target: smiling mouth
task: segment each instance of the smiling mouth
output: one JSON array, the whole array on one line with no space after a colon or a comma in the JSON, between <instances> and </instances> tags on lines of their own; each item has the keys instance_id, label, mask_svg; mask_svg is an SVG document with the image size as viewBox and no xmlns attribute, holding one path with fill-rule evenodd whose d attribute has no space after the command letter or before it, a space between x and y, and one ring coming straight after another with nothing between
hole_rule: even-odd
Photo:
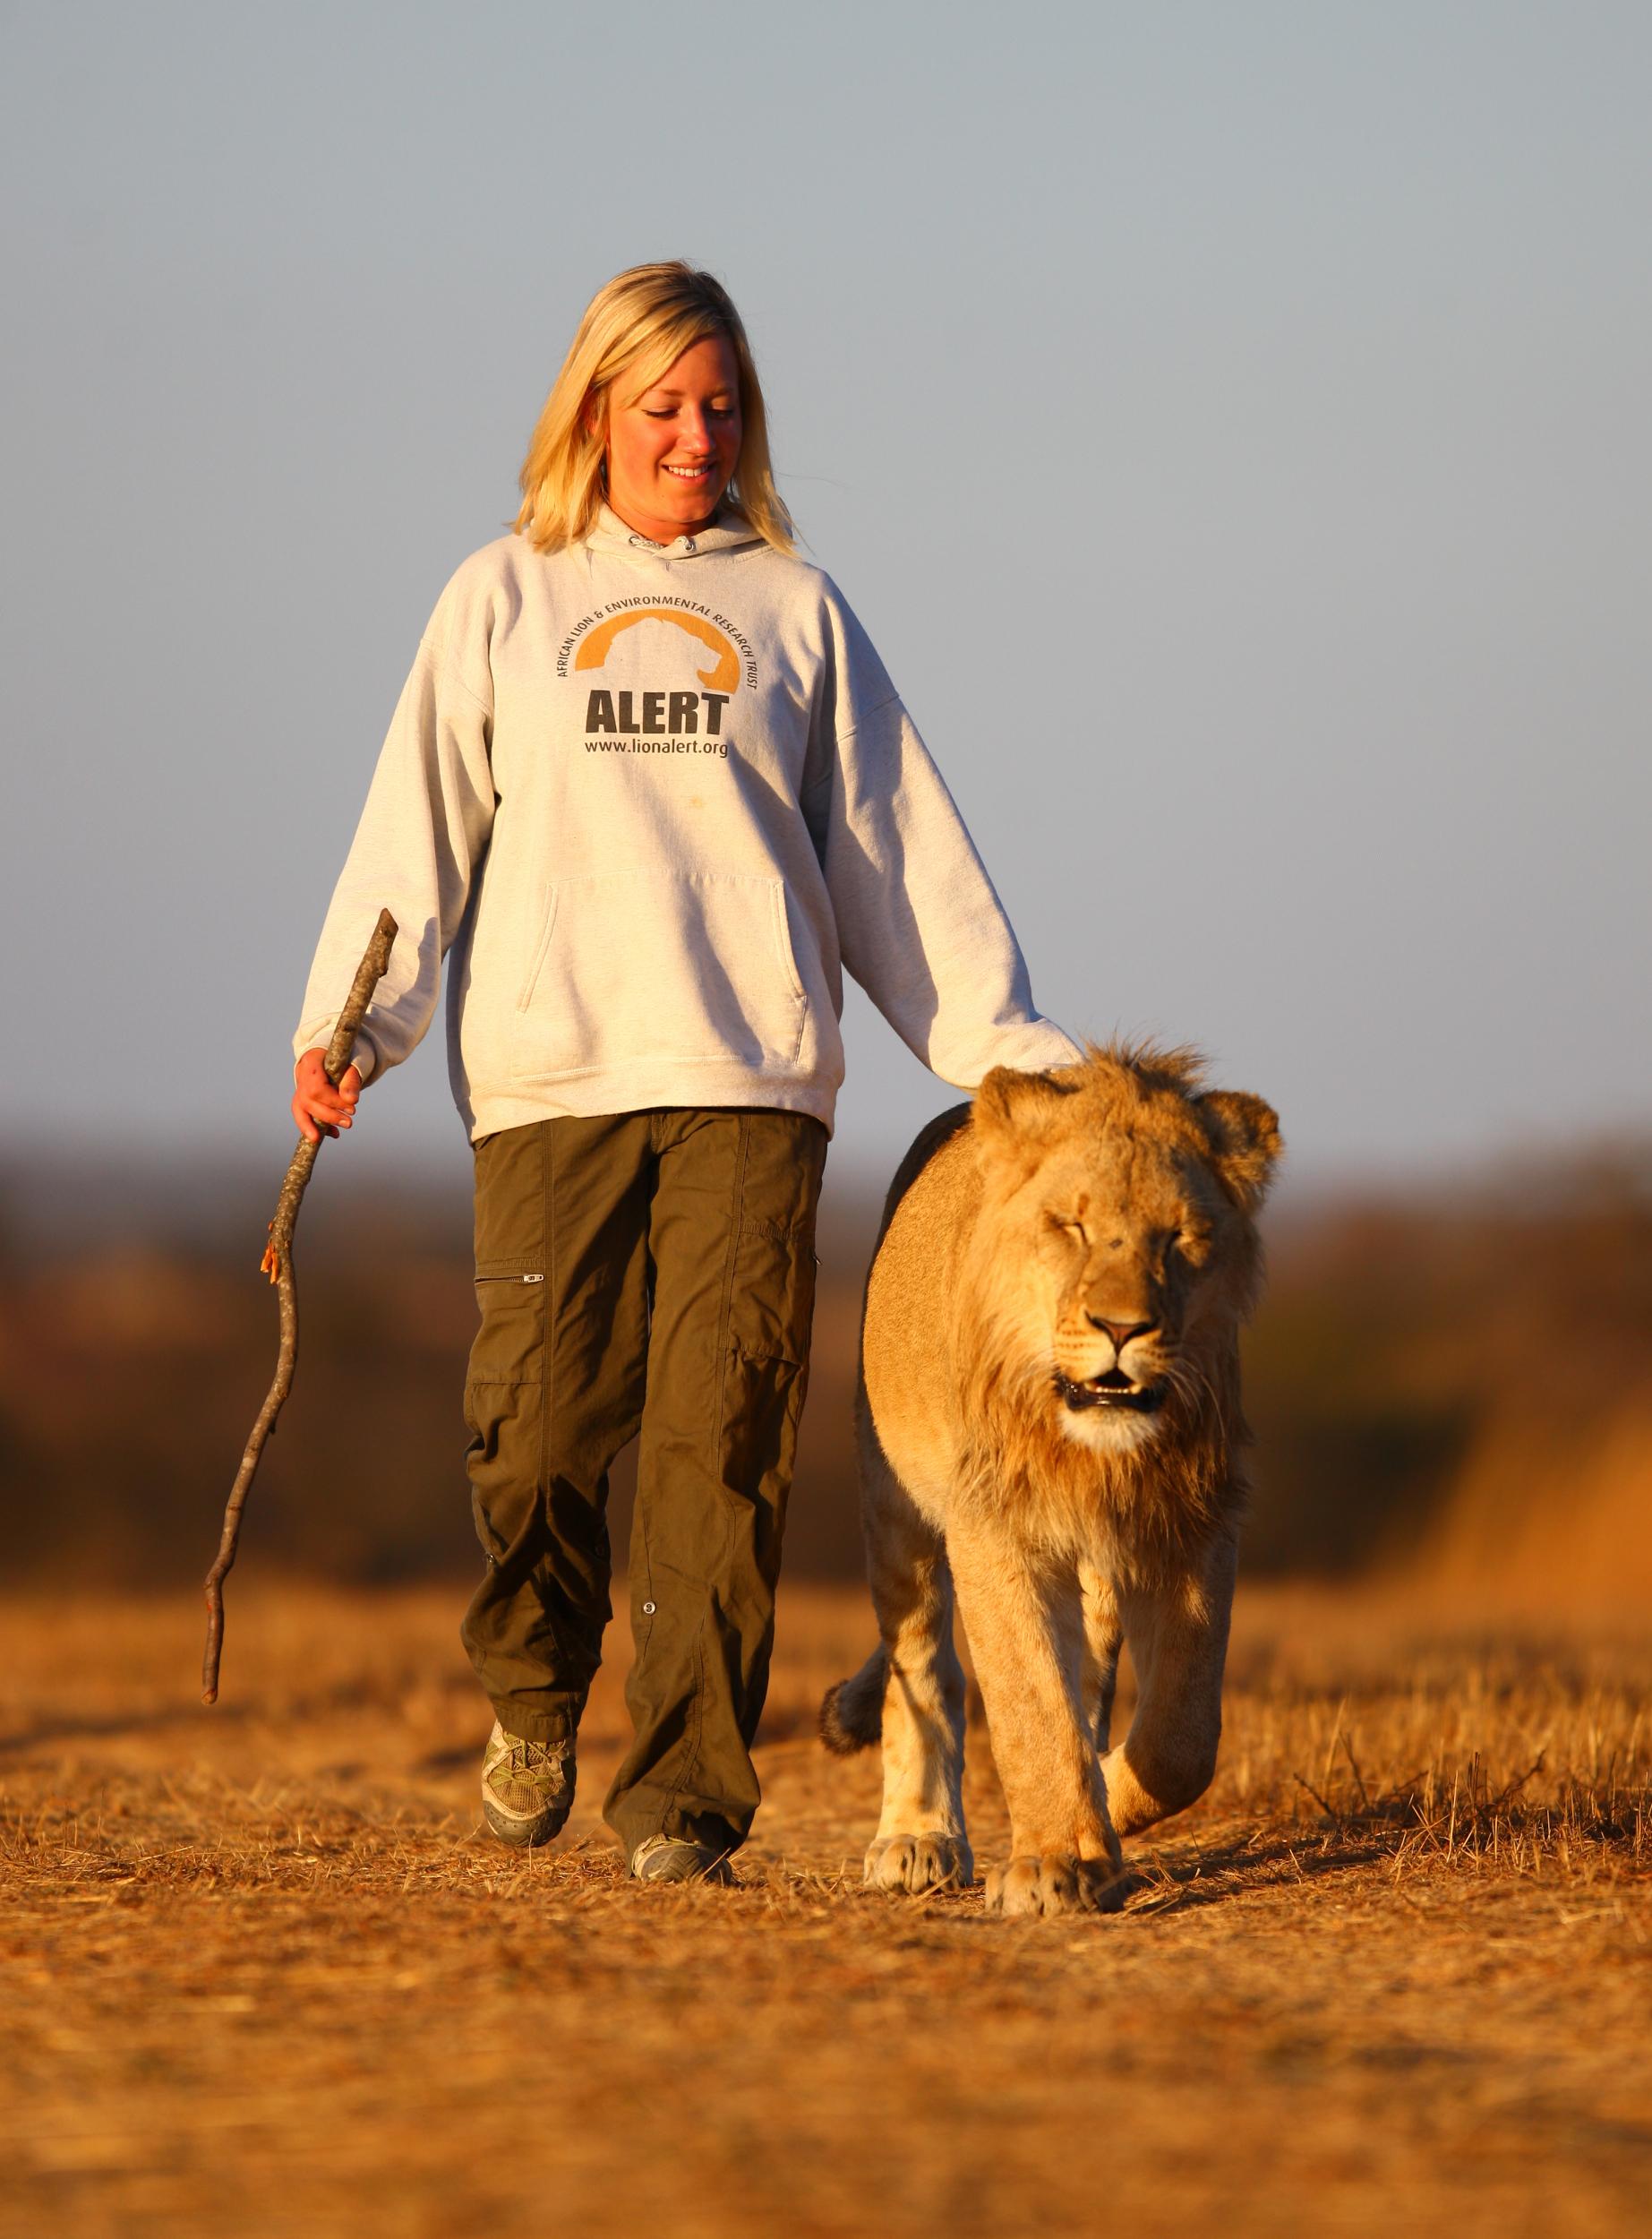
<instances>
[{"instance_id":1,"label":"smiling mouth","mask_svg":"<svg viewBox=\"0 0 1652 2239\"><path fill-rule=\"evenodd\" d=\"M685 480L704 480L712 474L712 462L708 461L692 468L666 465L663 470L676 478Z\"/></svg>"},{"instance_id":2,"label":"smiling mouth","mask_svg":"<svg viewBox=\"0 0 1652 2239\"><path fill-rule=\"evenodd\" d=\"M1143 1413L1156 1412L1163 1403L1167 1390L1163 1385L1136 1385L1116 1368L1098 1377L1077 1382L1057 1371L1053 1381L1067 1408L1075 1411L1095 1408L1119 1409Z\"/></svg>"}]
</instances>

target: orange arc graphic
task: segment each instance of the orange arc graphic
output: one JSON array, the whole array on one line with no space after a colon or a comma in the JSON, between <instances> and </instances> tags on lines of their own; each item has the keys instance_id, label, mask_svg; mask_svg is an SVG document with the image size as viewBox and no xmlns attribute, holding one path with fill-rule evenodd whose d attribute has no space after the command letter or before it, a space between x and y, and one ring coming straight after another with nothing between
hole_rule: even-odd
<instances>
[{"instance_id":1,"label":"orange arc graphic","mask_svg":"<svg viewBox=\"0 0 1652 2239\"><path fill-rule=\"evenodd\" d=\"M733 646L723 633L704 619L660 607L638 608L610 619L594 629L581 642L573 664L577 671L602 667L617 635L638 622L652 620L672 622L702 642L718 656L711 667L697 672L700 683L708 690L733 693L740 682L740 661Z\"/></svg>"}]
</instances>

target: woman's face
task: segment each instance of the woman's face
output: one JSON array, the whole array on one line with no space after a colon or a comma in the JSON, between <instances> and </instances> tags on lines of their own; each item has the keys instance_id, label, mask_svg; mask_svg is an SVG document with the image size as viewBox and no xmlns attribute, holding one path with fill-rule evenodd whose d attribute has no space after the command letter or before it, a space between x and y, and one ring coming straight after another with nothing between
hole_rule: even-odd
<instances>
[{"instance_id":1,"label":"woman's face","mask_svg":"<svg viewBox=\"0 0 1652 2239\"><path fill-rule=\"evenodd\" d=\"M629 527L659 543L708 526L738 462L742 433L736 358L726 337L707 337L687 349L634 403L610 400L605 436L609 504Z\"/></svg>"}]
</instances>

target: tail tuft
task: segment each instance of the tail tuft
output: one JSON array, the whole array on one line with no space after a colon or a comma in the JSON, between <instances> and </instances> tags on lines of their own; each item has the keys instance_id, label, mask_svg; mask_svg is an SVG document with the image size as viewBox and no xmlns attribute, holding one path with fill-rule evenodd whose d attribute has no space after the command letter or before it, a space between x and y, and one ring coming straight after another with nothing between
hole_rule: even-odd
<instances>
[{"instance_id":1,"label":"tail tuft","mask_svg":"<svg viewBox=\"0 0 1652 2239\"><path fill-rule=\"evenodd\" d=\"M881 1643L857 1674L834 1686L824 1697L819 1714L819 1734L826 1747L839 1755L849 1755L876 1744L881 1737L882 1708L886 1672L886 1653Z\"/></svg>"}]
</instances>

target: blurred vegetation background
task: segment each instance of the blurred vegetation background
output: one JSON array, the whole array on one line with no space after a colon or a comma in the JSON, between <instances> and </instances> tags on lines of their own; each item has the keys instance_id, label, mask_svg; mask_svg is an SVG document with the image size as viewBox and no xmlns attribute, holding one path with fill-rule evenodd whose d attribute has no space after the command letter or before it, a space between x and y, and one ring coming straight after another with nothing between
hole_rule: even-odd
<instances>
[{"instance_id":1,"label":"blurred vegetation background","mask_svg":"<svg viewBox=\"0 0 1652 2239\"><path fill-rule=\"evenodd\" d=\"M1251 1574L1336 1577L1399 1569L1470 1602L1481 1592L1549 1605L1641 1601L1652 1593L1652 1141L1605 1145L1435 1183L1285 1197L1268 1220L1271 1288L1245 1350L1257 1491L1244 1558ZM64 1154L0 1164L0 1495L8 1582L68 1592L81 1585L169 1586L200 1578L215 1549L225 1497L276 1360L276 1305L256 1266L279 1177L221 1165L99 1164ZM462 1376L473 1325L466 1166L363 1190L336 1159L320 1168L297 1237L304 1345L294 1393L261 1469L242 1542L242 1562L360 1583L468 1574L477 1565L463 1470ZM815 1360L788 1539L792 1575L849 1579L861 1574L851 1423L859 1301L878 1202L837 1182L824 1203ZM632 1491L629 1456L616 1472L612 1522L622 1563Z\"/></svg>"}]
</instances>

